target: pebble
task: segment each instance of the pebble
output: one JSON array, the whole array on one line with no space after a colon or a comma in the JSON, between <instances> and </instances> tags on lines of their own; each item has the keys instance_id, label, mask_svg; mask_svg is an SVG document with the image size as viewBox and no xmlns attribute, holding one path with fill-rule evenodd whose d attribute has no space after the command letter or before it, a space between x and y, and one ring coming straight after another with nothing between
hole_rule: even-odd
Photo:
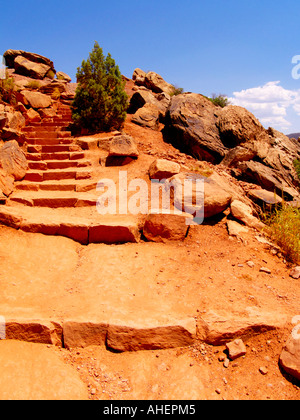
<instances>
[{"instance_id":1,"label":"pebble","mask_svg":"<svg viewBox=\"0 0 300 420\"><path fill-rule=\"evenodd\" d=\"M228 360L230 359L226 358L223 365L226 369L227 367L228 369L230 361Z\"/></svg>"},{"instance_id":2,"label":"pebble","mask_svg":"<svg viewBox=\"0 0 300 420\"><path fill-rule=\"evenodd\" d=\"M265 367L261 367L260 366L259 371L262 375L266 375L268 372L267 368Z\"/></svg>"},{"instance_id":3,"label":"pebble","mask_svg":"<svg viewBox=\"0 0 300 420\"><path fill-rule=\"evenodd\" d=\"M261 267L260 270L260 272L264 272L268 274L271 274L271 270L269 268L265 267Z\"/></svg>"},{"instance_id":4,"label":"pebble","mask_svg":"<svg viewBox=\"0 0 300 420\"><path fill-rule=\"evenodd\" d=\"M299 279L300 277L300 266L296 266L298 267L293 268L290 272L289 276L295 279Z\"/></svg>"},{"instance_id":5,"label":"pebble","mask_svg":"<svg viewBox=\"0 0 300 420\"><path fill-rule=\"evenodd\" d=\"M255 265L253 261L247 261L247 265L251 268L253 268Z\"/></svg>"}]
</instances>

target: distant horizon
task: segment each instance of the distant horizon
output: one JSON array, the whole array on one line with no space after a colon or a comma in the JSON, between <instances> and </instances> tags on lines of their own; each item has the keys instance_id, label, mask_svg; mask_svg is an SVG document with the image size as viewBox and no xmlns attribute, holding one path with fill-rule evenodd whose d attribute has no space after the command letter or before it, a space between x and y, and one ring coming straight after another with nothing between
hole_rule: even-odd
<instances>
[{"instance_id":1,"label":"distant horizon","mask_svg":"<svg viewBox=\"0 0 300 420\"><path fill-rule=\"evenodd\" d=\"M52 60L57 71L65 71L76 83L76 70L88 56L97 40L105 55L110 53L124 76L131 78L135 68L158 73L168 82L189 91L209 96L214 93L226 95L234 105L243 106L255 115L265 128L272 127L286 134L300 132L300 49L297 32L300 3L295 0L288 0L281 4L265 0L260 3L236 0L216 0L213 4L202 0L170 1L152 0L151 4L133 0L126 2L118 0L105 1L101 0L72 1L72 7L66 2L52 1L51 6L32 0L25 2L15 0L13 14L13 31L11 19L3 19L0 32L2 54L8 49L19 49L40 54ZM10 3L4 2L1 8L2 16L10 16L12 12Z\"/></svg>"}]
</instances>

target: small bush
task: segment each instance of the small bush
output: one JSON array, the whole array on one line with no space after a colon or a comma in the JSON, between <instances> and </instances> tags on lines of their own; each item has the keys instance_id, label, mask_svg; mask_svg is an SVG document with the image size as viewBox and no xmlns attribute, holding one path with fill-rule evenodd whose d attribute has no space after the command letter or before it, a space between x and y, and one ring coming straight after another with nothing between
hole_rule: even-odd
<instances>
[{"instance_id":1,"label":"small bush","mask_svg":"<svg viewBox=\"0 0 300 420\"><path fill-rule=\"evenodd\" d=\"M8 73L6 71L6 75L5 79L0 79L0 99L3 101L12 105L16 105L17 103L16 96L16 92L14 80L13 78L9 77Z\"/></svg>"},{"instance_id":2,"label":"small bush","mask_svg":"<svg viewBox=\"0 0 300 420\"><path fill-rule=\"evenodd\" d=\"M230 103L227 96L222 94L217 95L213 93L211 98L208 98L217 106L219 106L223 108L228 105L230 105Z\"/></svg>"},{"instance_id":3,"label":"small bush","mask_svg":"<svg viewBox=\"0 0 300 420\"><path fill-rule=\"evenodd\" d=\"M61 93L58 87L55 87L51 95L51 98L54 100L59 100L61 96Z\"/></svg>"},{"instance_id":4,"label":"small bush","mask_svg":"<svg viewBox=\"0 0 300 420\"><path fill-rule=\"evenodd\" d=\"M266 222L269 227L269 232L272 239L279 245L287 260L294 263L299 264L300 262L300 209L292 207L284 203L281 208L277 208L273 214L267 218Z\"/></svg>"},{"instance_id":5,"label":"small bush","mask_svg":"<svg viewBox=\"0 0 300 420\"><path fill-rule=\"evenodd\" d=\"M41 83L40 82L36 80L31 80L33 81L28 82L26 86L27 89L37 90L41 87Z\"/></svg>"},{"instance_id":6,"label":"small bush","mask_svg":"<svg viewBox=\"0 0 300 420\"><path fill-rule=\"evenodd\" d=\"M180 94L184 93L184 89L175 85L172 85L173 89L173 90L170 95L171 96L176 96Z\"/></svg>"}]
</instances>

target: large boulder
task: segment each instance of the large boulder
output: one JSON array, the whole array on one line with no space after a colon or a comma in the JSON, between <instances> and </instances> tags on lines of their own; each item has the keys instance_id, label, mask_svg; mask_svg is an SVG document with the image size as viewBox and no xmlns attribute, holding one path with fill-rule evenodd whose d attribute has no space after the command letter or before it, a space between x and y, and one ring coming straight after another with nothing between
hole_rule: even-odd
<instances>
[{"instance_id":1,"label":"large boulder","mask_svg":"<svg viewBox=\"0 0 300 420\"><path fill-rule=\"evenodd\" d=\"M220 138L219 131L216 125L217 119L216 111L218 109L210 100L199 94L191 93L186 93L171 97L171 103L166 118L166 124L164 134L166 139L183 152L187 153L200 160L205 160L214 163L220 163L224 156L227 149L222 142Z\"/></svg>"},{"instance_id":2,"label":"large boulder","mask_svg":"<svg viewBox=\"0 0 300 420\"><path fill-rule=\"evenodd\" d=\"M142 108L138 109L138 110L132 117L131 121L136 124L141 126L144 127L150 128L154 130L158 130L159 128L159 112L158 108L154 105L149 103L146 103Z\"/></svg>"},{"instance_id":3,"label":"large boulder","mask_svg":"<svg viewBox=\"0 0 300 420\"><path fill-rule=\"evenodd\" d=\"M217 182L210 178L199 174L189 173L181 173L174 176L168 180L172 193L175 207L180 210L193 215L196 223L200 223L205 219L212 217L226 210L230 205L232 198L232 194L221 187ZM196 185L199 181L199 187Z\"/></svg>"},{"instance_id":4,"label":"large boulder","mask_svg":"<svg viewBox=\"0 0 300 420\"><path fill-rule=\"evenodd\" d=\"M149 89L156 93L160 93L164 92L170 95L174 91L174 87L163 79L160 75L154 72L151 71L146 74L145 79L145 86Z\"/></svg>"},{"instance_id":5,"label":"large boulder","mask_svg":"<svg viewBox=\"0 0 300 420\"><path fill-rule=\"evenodd\" d=\"M226 147L232 148L242 143L246 143L256 141L264 141L268 142L268 134L260 122L256 119L254 115L244 108L237 106L230 105L218 110L217 128L219 128L221 140Z\"/></svg>"},{"instance_id":6,"label":"large boulder","mask_svg":"<svg viewBox=\"0 0 300 420\"><path fill-rule=\"evenodd\" d=\"M20 92L20 100L21 98L23 104L26 105L30 104L29 105L33 108L37 109L42 108L48 108L52 103L51 99L48 95L38 92L28 90L24 90Z\"/></svg>"},{"instance_id":7,"label":"large boulder","mask_svg":"<svg viewBox=\"0 0 300 420\"><path fill-rule=\"evenodd\" d=\"M133 73L132 79L137 86L143 86L145 82L146 72L138 68L136 68Z\"/></svg>"},{"instance_id":8,"label":"large boulder","mask_svg":"<svg viewBox=\"0 0 300 420\"><path fill-rule=\"evenodd\" d=\"M143 230L143 234L147 240L154 242L165 242L175 240L184 240L187 234L189 225L193 218L190 214L183 213L178 211L171 212L164 210L153 210L147 217L144 226Z\"/></svg>"},{"instance_id":9,"label":"large boulder","mask_svg":"<svg viewBox=\"0 0 300 420\"><path fill-rule=\"evenodd\" d=\"M150 165L149 170L149 175L150 179L154 179L161 180L169 178L179 173L180 171L180 166L178 163L174 162L164 159L157 159Z\"/></svg>"},{"instance_id":10,"label":"large boulder","mask_svg":"<svg viewBox=\"0 0 300 420\"><path fill-rule=\"evenodd\" d=\"M5 143L0 150L0 167L8 176L12 176L16 180L22 180L26 174L28 167L28 163L25 155L23 151L15 140L13 140Z\"/></svg>"},{"instance_id":11,"label":"large boulder","mask_svg":"<svg viewBox=\"0 0 300 420\"><path fill-rule=\"evenodd\" d=\"M152 71L147 72L147 73L142 70L138 68L133 71L132 79L137 86L143 86L149 89L155 93L161 93L163 92L170 95L174 92L174 86L166 81L158 74Z\"/></svg>"},{"instance_id":12,"label":"large boulder","mask_svg":"<svg viewBox=\"0 0 300 420\"><path fill-rule=\"evenodd\" d=\"M56 76L57 80L63 81L69 83L70 83L72 79L71 78L69 75L61 71L60 71L56 73Z\"/></svg>"},{"instance_id":13,"label":"large boulder","mask_svg":"<svg viewBox=\"0 0 300 420\"><path fill-rule=\"evenodd\" d=\"M131 98L129 107L128 112L133 114L135 113L146 104L150 104L155 106L158 110L160 118L164 118L170 103L170 96L165 93L156 94L148 90L144 89L140 89L134 93Z\"/></svg>"},{"instance_id":14,"label":"large boulder","mask_svg":"<svg viewBox=\"0 0 300 420\"><path fill-rule=\"evenodd\" d=\"M263 229L264 229L265 225L254 216L252 208L243 202L242 202L238 200L233 200L231 203L230 207L232 216L243 223L247 226L254 228L259 231Z\"/></svg>"},{"instance_id":15,"label":"large boulder","mask_svg":"<svg viewBox=\"0 0 300 420\"><path fill-rule=\"evenodd\" d=\"M15 69L15 72L22 75L32 77L38 79L42 79L46 77L51 77L53 78L56 72L54 68L53 62L49 59L41 55L21 50L13 50L9 49L3 55L5 60L6 66L9 68Z\"/></svg>"},{"instance_id":16,"label":"large boulder","mask_svg":"<svg viewBox=\"0 0 300 420\"><path fill-rule=\"evenodd\" d=\"M17 56L14 62L14 66L16 73L36 79L43 79L50 70L51 68L45 64L33 62L21 56Z\"/></svg>"}]
</instances>

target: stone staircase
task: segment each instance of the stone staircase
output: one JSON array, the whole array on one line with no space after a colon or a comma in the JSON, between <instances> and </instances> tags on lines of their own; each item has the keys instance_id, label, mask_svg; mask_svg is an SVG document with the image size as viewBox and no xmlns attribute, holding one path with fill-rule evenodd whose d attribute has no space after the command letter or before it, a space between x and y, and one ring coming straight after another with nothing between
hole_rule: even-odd
<instances>
[{"instance_id":1,"label":"stone staircase","mask_svg":"<svg viewBox=\"0 0 300 420\"><path fill-rule=\"evenodd\" d=\"M24 179L15 184L16 190L7 200L5 205L0 205L0 222L9 226L29 232L66 236L83 244L94 243L113 243L138 242L140 235L136 220L131 217L121 217L113 215L106 217L99 215L96 209L98 195L96 189L97 181L93 176L93 167L92 162L85 158L85 153L72 136L68 128L72 121L70 107L60 104L55 117L51 118L45 118L40 122L31 123L24 128L25 140L27 147L28 170Z\"/></svg>"},{"instance_id":2,"label":"stone staircase","mask_svg":"<svg viewBox=\"0 0 300 420\"><path fill-rule=\"evenodd\" d=\"M58 111L58 115L53 118L45 119L40 123L34 123L24 128L25 137L27 145L27 156L29 169L24 180L16 185L17 190L38 191L76 191L76 181L90 178L91 174L88 169L92 163L85 159L84 153L78 145L74 144L74 140L71 136L71 132L67 129L72 121L71 116L71 111L69 107L61 105ZM67 183L63 182L68 179ZM70 180L74 181L71 184Z\"/></svg>"}]
</instances>

